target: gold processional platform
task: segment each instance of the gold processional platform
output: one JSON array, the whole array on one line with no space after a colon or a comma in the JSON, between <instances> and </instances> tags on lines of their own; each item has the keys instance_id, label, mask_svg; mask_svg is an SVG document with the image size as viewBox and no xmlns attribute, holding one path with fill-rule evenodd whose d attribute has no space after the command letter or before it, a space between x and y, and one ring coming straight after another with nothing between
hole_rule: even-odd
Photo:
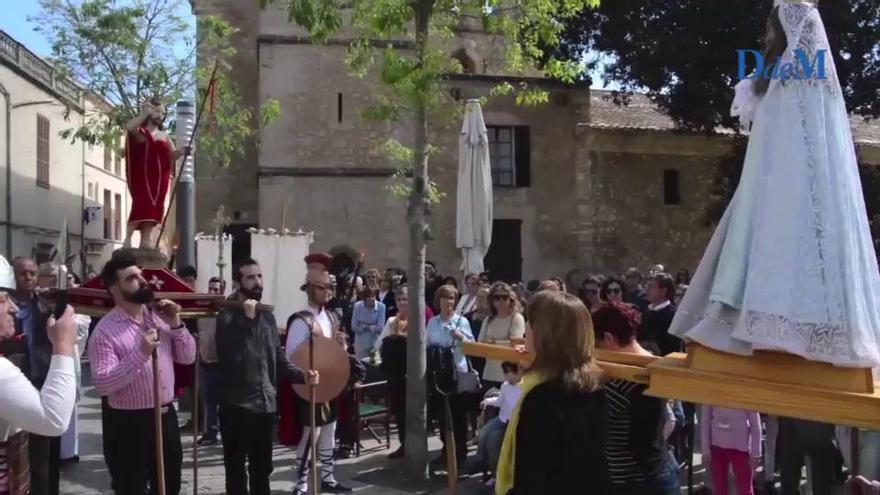
<instances>
[{"instance_id":1,"label":"gold processional platform","mask_svg":"<svg viewBox=\"0 0 880 495\"><path fill-rule=\"evenodd\" d=\"M716 351L692 343L686 353L675 353L664 357L644 356L598 350L598 362L607 377L632 381L648 385L647 393L652 396L754 411L781 416L870 429L880 430L880 394L876 390L871 370L866 368L843 368L790 355L771 352L758 352L752 357L734 355ZM530 358L509 346L465 342L463 350L466 355L496 360L517 362Z\"/></svg>"}]
</instances>

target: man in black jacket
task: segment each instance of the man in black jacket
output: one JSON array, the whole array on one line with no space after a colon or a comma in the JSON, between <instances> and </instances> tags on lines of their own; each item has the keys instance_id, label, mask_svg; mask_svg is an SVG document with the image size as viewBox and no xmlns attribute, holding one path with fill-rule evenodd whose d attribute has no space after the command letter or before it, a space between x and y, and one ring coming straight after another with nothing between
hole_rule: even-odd
<instances>
[{"instance_id":1,"label":"man in black jacket","mask_svg":"<svg viewBox=\"0 0 880 495\"><path fill-rule=\"evenodd\" d=\"M674 300L676 289L674 281L670 275L665 273L657 273L650 276L646 285L646 294L649 305L642 316L638 336L641 341L655 344L663 356L673 352L681 352L684 348L683 342L680 338L669 334L669 329L676 310Z\"/></svg>"},{"instance_id":2,"label":"man in black jacket","mask_svg":"<svg viewBox=\"0 0 880 495\"><path fill-rule=\"evenodd\" d=\"M216 341L221 395L219 411L226 477L226 493L233 495L270 495L269 477L273 470L272 459L276 406L276 386L279 373L285 375L293 383L317 383L318 375L316 371L303 372L287 360L280 346L275 317L271 312L257 309L257 303L262 297L262 272L256 261L249 259L240 264L234 271L233 277L240 289L230 297L242 303L242 309L222 309L217 316ZM244 467L246 458L248 463L247 474Z\"/></svg>"},{"instance_id":3,"label":"man in black jacket","mask_svg":"<svg viewBox=\"0 0 880 495\"><path fill-rule=\"evenodd\" d=\"M18 308L15 318L16 332L25 336L26 348L23 370L35 387L41 389L47 377L52 355L52 346L46 332L46 323L48 315L40 306L36 293L38 268L34 260L26 257L14 258L14 271L16 286L13 298ZM31 479L31 492L35 495L55 495L59 494L60 472L60 437L48 437L31 433L28 442Z\"/></svg>"}]
</instances>

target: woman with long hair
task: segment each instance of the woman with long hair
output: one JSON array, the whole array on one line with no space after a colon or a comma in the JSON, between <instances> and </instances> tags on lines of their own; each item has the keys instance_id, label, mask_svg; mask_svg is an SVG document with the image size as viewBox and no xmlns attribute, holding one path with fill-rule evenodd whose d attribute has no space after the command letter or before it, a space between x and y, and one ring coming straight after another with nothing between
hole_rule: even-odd
<instances>
[{"instance_id":1,"label":"woman with long hair","mask_svg":"<svg viewBox=\"0 0 880 495\"><path fill-rule=\"evenodd\" d=\"M609 277L601 284L600 296L601 300L607 303L629 303L629 297L625 288L626 287L623 281L617 277Z\"/></svg>"},{"instance_id":2,"label":"woman with long hair","mask_svg":"<svg viewBox=\"0 0 880 495\"><path fill-rule=\"evenodd\" d=\"M465 287L463 292L456 306L456 312L466 316L473 311L475 306L477 293L480 287L479 278L477 274L471 273L466 275L464 279Z\"/></svg>"},{"instance_id":3,"label":"woman with long hair","mask_svg":"<svg viewBox=\"0 0 880 495\"><path fill-rule=\"evenodd\" d=\"M519 304L522 312L528 305L529 293L524 284L520 282L511 285L512 293L513 291L514 296Z\"/></svg>"},{"instance_id":4,"label":"woman with long hair","mask_svg":"<svg viewBox=\"0 0 880 495\"><path fill-rule=\"evenodd\" d=\"M496 282L490 290L490 316L484 320L478 338L479 342L502 345L511 345L512 339L522 339L525 333L525 321L521 313L521 308L519 302L511 288L506 282ZM504 374L502 370L500 361L492 360L487 360L483 373L484 386L499 387L504 380Z\"/></svg>"},{"instance_id":5,"label":"woman with long hair","mask_svg":"<svg viewBox=\"0 0 880 495\"><path fill-rule=\"evenodd\" d=\"M606 398L600 384L601 373L596 362L595 340L589 312L577 297L558 291L542 291L534 296L528 308L530 329L526 334L526 349L535 355L530 369L522 381L522 396L509 421L497 470L495 494L502 495L557 493L605 494L608 475L604 456L605 438Z\"/></svg>"},{"instance_id":6,"label":"woman with long hair","mask_svg":"<svg viewBox=\"0 0 880 495\"><path fill-rule=\"evenodd\" d=\"M365 272L365 286L373 290L378 294L381 290L381 276L379 270L375 268L371 268ZM358 291L360 294L361 290Z\"/></svg>"},{"instance_id":7,"label":"woman with long hair","mask_svg":"<svg viewBox=\"0 0 880 495\"><path fill-rule=\"evenodd\" d=\"M388 455L389 460L401 458L405 455L406 365L406 338L409 326L408 321L409 302L408 295L408 290L406 286L398 286L395 295L396 304L399 311L398 315L389 319L376 343L375 348L381 359L380 370L387 376L390 410L397 425L400 444L399 448Z\"/></svg>"}]
</instances>

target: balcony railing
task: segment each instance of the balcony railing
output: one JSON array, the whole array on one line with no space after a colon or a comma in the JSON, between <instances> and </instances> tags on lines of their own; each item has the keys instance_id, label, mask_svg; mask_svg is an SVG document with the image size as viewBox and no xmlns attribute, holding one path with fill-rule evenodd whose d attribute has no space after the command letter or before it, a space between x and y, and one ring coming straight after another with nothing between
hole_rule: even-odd
<instances>
[{"instance_id":1,"label":"balcony railing","mask_svg":"<svg viewBox=\"0 0 880 495\"><path fill-rule=\"evenodd\" d=\"M69 100L77 105L82 106L83 90L71 81L58 75L55 69L50 64L34 54L23 45L0 29L0 57L49 87L62 97Z\"/></svg>"}]
</instances>

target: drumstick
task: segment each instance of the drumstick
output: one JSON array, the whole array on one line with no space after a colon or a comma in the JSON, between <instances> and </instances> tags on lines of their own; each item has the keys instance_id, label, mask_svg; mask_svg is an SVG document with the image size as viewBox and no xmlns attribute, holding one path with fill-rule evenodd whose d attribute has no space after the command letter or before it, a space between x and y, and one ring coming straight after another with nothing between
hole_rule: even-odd
<instances>
[{"instance_id":1,"label":"drumstick","mask_svg":"<svg viewBox=\"0 0 880 495\"><path fill-rule=\"evenodd\" d=\"M317 459L318 455L317 450L316 413L316 392L314 383L311 383L309 388L310 398L310 439L312 455L310 468L312 481L312 494L319 494L318 474L317 465ZM309 370L314 370L314 331L309 331Z\"/></svg>"},{"instance_id":2,"label":"drumstick","mask_svg":"<svg viewBox=\"0 0 880 495\"><path fill-rule=\"evenodd\" d=\"M153 351L151 359L152 360L153 380L154 408L154 431L156 455L156 477L158 485L157 490L158 495L165 495L164 451L163 448L163 424L161 407L158 354L158 349Z\"/></svg>"}]
</instances>

